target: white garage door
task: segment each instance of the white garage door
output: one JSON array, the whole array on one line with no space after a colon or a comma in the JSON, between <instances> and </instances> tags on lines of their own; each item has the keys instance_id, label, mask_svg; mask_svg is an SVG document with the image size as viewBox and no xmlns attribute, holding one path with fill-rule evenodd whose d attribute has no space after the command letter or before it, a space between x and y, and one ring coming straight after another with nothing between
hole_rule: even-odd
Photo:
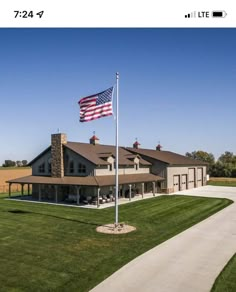
<instances>
[{"instance_id":1,"label":"white garage door","mask_svg":"<svg viewBox=\"0 0 236 292\"><path fill-rule=\"evenodd\" d=\"M190 189L194 188L195 182L195 169L193 168L189 168L188 171L188 189Z\"/></svg>"},{"instance_id":2,"label":"white garage door","mask_svg":"<svg viewBox=\"0 0 236 292\"><path fill-rule=\"evenodd\" d=\"M182 190L188 189L187 188L187 175L182 175Z\"/></svg>"},{"instance_id":3,"label":"white garage door","mask_svg":"<svg viewBox=\"0 0 236 292\"><path fill-rule=\"evenodd\" d=\"M197 171L197 186L199 187L203 185L203 169L202 168L198 168Z\"/></svg>"},{"instance_id":4,"label":"white garage door","mask_svg":"<svg viewBox=\"0 0 236 292\"><path fill-rule=\"evenodd\" d=\"M180 176L178 175L174 175L173 178L173 182L174 192L176 192L180 190Z\"/></svg>"}]
</instances>

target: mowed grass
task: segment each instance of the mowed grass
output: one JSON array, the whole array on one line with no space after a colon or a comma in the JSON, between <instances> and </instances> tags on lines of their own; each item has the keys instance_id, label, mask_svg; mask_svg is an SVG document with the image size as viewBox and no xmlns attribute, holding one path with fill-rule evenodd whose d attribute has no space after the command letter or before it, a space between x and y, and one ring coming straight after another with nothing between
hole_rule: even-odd
<instances>
[{"instance_id":1,"label":"mowed grass","mask_svg":"<svg viewBox=\"0 0 236 292\"><path fill-rule=\"evenodd\" d=\"M212 288L211 292L220 292L224 291L229 292L235 292L236 290L236 254L235 254L228 263L217 278Z\"/></svg>"},{"instance_id":2,"label":"mowed grass","mask_svg":"<svg viewBox=\"0 0 236 292\"><path fill-rule=\"evenodd\" d=\"M236 181L209 181L208 184L209 185L217 186L236 187Z\"/></svg>"},{"instance_id":3,"label":"mowed grass","mask_svg":"<svg viewBox=\"0 0 236 292\"><path fill-rule=\"evenodd\" d=\"M223 186L236 187L236 178L210 178L209 183L208 181L208 185L219 186Z\"/></svg>"},{"instance_id":4,"label":"mowed grass","mask_svg":"<svg viewBox=\"0 0 236 292\"><path fill-rule=\"evenodd\" d=\"M114 207L100 210L68 207L12 201L0 199L0 280L1 285L0 291L88 291L125 264L146 251L193 225L232 203L231 200L183 196L163 196L119 206L119 221L135 226L137 230L128 234L118 235L112 235L97 233L95 229L100 225L114 222Z\"/></svg>"}]
</instances>

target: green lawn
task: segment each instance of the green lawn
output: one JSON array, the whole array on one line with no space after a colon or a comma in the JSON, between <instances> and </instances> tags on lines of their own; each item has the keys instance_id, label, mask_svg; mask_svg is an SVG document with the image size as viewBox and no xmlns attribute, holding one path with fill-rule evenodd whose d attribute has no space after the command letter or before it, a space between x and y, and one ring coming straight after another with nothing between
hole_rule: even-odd
<instances>
[{"instance_id":1,"label":"green lawn","mask_svg":"<svg viewBox=\"0 0 236 292\"><path fill-rule=\"evenodd\" d=\"M208 183L208 185L219 186L223 186L236 187L236 182L235 180L233 181L234 180L230 181L231 180L227 181L226 180L224 181L211 181L211 179Z\"/></svg>"},{"instance_id":2,"label":"green lawn","mask_svg":"<svg viewBox=\"0 0 236 292\"><path fill-rule=\"evenodd\" d=\"M235 254L228 263L217 278L215 282L211 291L212 292L223 292L221 291L230 292L235 292L236 290L236 254Z\"/></svg>"},{"instance_id":3,"label":"green lawn","mask_svg":"<svg viewBox=\"0 0 236 292\"><path fill-rule=\"evenodd\" d=\"M100 210L68 207L4 200L0 198L0 275L1 291L87 291L93 287L129 261L148 250L232 203L230 200L197 197L179 196L165 196L155 198L119 206L119 212L120 220L136 227L136 231L128 234L118 235L110 235L98 233L94 229L99 225L114 222L114 207Z\"/></svg>"}]
</instances>

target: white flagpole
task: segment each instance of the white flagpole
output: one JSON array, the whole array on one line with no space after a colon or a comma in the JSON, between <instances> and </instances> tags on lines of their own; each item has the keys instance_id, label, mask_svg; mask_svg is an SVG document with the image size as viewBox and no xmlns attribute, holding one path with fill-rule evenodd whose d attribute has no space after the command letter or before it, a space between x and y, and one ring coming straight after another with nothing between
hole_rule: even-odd
<instances>
[{"instance_id":1,"label":"white flagpole","mask_svg":"<svg viewBox=\"0 0 236 292\"><path fill-rule=\"evenodd\" d=\"M119 102L118 104L119 92L119 74L117 71L116 76L116 171L115 173L116 177L115 182L116 180L116 186L115 191L116 189L115 198L115 225L118 225L118 189L119 185L118 180L119 162L118 151L118 119L119 115L118 108Z\"/></svg>"}]
</instances>

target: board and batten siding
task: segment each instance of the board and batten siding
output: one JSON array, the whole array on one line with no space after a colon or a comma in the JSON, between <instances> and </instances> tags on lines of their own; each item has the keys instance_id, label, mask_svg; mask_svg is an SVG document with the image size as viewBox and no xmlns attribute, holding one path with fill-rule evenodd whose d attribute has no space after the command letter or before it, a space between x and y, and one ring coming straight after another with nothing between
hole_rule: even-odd
<instances>
[{"instance_id":1,"label":"board and batten siding","mask_svg":"<svg viewBox=\"0 0 236 292\"><path fill-rule=\"evenodd\" d=\"M35 176L47 176L51 175L49 164L49 163L51 156L51 151L49 150L36 160L32 165L32 175ZM41 172L40 169L40 165L41 167L44 163L44 172Z\"/></svg>"}]
</instances>

